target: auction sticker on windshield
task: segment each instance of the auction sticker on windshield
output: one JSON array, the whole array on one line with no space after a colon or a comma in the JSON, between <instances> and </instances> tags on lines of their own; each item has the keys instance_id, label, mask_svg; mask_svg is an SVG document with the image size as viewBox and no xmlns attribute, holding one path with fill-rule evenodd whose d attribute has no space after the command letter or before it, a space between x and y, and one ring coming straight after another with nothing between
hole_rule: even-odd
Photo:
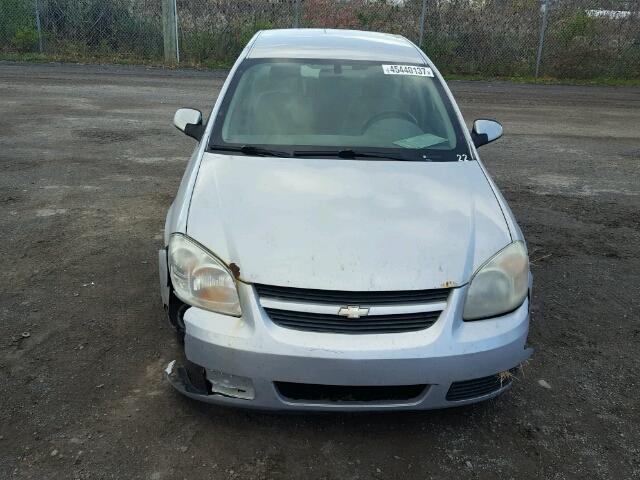
<instances>
[{"instance_id":1,"label":"auction sticker on windshield","mask_svg":"<svg viewBox=\"0 0 640 480\"><path fill-rule=\"evenodd\" d=\"M433 71L429 67L425 67L409 65L382 65L384 74L393 75L410 75L419 76L434 77Z\"/></svg>"}]
</instances>

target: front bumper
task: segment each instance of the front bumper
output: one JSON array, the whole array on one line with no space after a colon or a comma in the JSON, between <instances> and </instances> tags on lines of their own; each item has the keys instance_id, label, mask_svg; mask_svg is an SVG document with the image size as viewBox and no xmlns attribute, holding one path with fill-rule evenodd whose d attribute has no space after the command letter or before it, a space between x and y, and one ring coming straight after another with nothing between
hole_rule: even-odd
<instances>
[{"instance_id":1,"label":"front bumper","mask_svg":"<svg viewBox=\"0 0 640 480\"><path fill-rule=\"evenodd\" d=\"M179 365L172 363L166 368L167 378L182 393L192 398L210 403L260 409L345 411L362 410L412 410L442 408L472 403L494 397L508 388L509 382L488 394L464 400L450 401L446 399L451 383L488 376L512 369L531 356L532 350L525 347L529 324L528 299L515 311L498 318L473 322L462 322L461 309L466 287L453 289L446 307L434 325L427 329L413 332L358 335L318 333L283 328L271 322L261 305L253 286L239 282L243 318L235 318L192 307L185 312L185 353L188 360L204 368L211 382L222 377L248 382L250 393L241 398L227 390L216 389L219 393L204 392L193 387ZM405 400L349 401L295 400L282 396L274 382L284 382L338 386L398 386L424 384L429 386L417 397Z\"/></svg>"}]
</instances>

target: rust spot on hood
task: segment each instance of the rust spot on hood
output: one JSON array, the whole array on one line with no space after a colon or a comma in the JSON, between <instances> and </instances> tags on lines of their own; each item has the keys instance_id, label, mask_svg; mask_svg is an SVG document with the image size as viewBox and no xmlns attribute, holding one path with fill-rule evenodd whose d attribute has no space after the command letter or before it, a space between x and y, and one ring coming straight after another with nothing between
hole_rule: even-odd
<instances>
[{"instance_id":1,"label":"rust spot on hood","mask_svg":"<svg viewBox=\"0 0 640 480\"><path fill-rule=\"evenodd\" d=\"M240 279L240 270L239 266L235 263L230 263L229 266L229 268L233 274L236 279Z\"/></svg>"}]
</instances>

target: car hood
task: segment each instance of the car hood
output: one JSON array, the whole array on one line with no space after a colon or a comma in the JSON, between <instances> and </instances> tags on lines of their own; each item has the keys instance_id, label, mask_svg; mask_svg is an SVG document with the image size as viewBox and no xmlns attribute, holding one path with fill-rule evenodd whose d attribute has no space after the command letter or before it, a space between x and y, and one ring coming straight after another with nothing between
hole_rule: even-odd
<instances>
[{"instance_id":1,"label":"car hood","mask_svg":"<svg viewBox=\"0 0 640 480\"><path fill-rule=\"evenodd\" d=\"M250 157L205 153L200 166L189 209L187 234L206 247L228 264L234 263L240 268L240 279L245 282L294 287L352 291L428 289L462 285L468 281L476 268L511 241L503 213L485 176L477 162L412 162L360 160Z\"/></svg>"}]
</instances>

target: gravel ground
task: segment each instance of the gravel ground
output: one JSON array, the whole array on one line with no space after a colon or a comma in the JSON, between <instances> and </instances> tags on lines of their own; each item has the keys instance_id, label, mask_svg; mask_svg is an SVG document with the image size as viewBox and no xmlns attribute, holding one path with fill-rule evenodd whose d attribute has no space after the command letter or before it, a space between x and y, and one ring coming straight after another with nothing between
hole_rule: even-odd
<instances>
[{"instance_id":1,"label":"gravel ground","mask_svg":"<svg viewBox=\"0 0 640 480\"><path fill-rule=\"evenodd\" d=\"M96 478L195 479L287 478L340 479L401 478L640 479L640 416L637 373L640 369L639 283L640 248L640 89L624 88L521 85L495 82L451 82L466 119L490 115L505 123L505 138L482 149L483 158L511 205L528 239L535 279L530 343L538 350L513 388L499 399L470 407L422 413L385 414L277 415L207 406L182 397L163 381L161 369L178 352L175 337L164 318L157 285L156 261L165 213L175 193L194 142L171 127L173 111L183 105L209 110L226 72L165 71L133 67L0 64L0 185L3 274L0 286L0 478Z\"/></svg>"}]
</instances>

